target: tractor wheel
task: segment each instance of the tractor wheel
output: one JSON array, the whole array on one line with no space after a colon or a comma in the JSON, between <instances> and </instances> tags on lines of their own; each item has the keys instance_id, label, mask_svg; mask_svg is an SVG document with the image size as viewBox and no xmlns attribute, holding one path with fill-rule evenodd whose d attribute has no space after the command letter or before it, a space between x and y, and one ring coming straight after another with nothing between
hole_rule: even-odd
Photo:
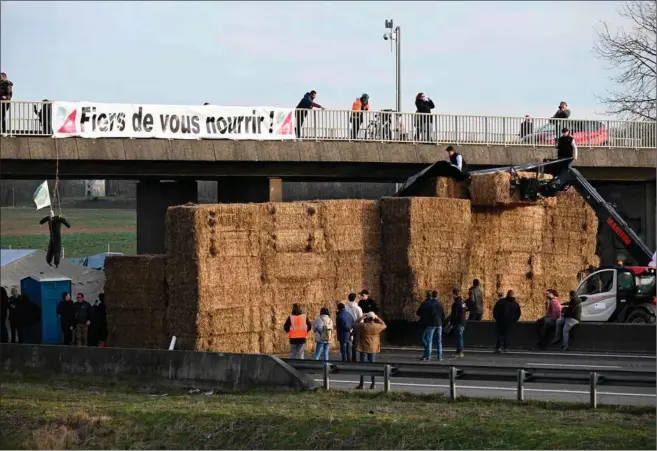
<instances>
[{"instance_id":1,"label":"tractor wheel","mask_svg":"<svg viewBox=\"0 0 657 451\"><path fill-rule=\"evenodd\" d=\"M655 317L651 315L646 311L642 309L637 309L628 315L626 321L627 323L638 324L650 324L655 322Z\"/></svg>"}]
</instances>

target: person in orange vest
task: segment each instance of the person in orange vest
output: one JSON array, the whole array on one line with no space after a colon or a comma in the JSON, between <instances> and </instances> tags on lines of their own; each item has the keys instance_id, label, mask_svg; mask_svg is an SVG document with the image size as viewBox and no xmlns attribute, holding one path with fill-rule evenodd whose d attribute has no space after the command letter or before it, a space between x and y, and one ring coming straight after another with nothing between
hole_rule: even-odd
<instances>
[{"instance_id":1,"label":"person in orange vest","mask_svg":"<svg viewBox=\"0 0 657 451\"><path fill-rule=\"evenodd\" d=\"M312 327L311 323L303 312L299 304L293 304L293 305L291 314L286 321L284 325L284 329L288 334L290 345L290 358L295 359L304 359L306 338Z\"/></svg>"},{"instance_id":2,"label":"person in orange vest","mask_svg":"<svg viewBox=\"0 0 657 451\"><path fill-rule=\"evenodd\" d=\"M357 139L358 133L360 128L363 121L363 116L362 111L369 111L369 98L368 94L363 94L362 96L354 101L352 105L352 114L351 118L352 126L352 130L351 139Z\"/></svg>"}]
</instances>

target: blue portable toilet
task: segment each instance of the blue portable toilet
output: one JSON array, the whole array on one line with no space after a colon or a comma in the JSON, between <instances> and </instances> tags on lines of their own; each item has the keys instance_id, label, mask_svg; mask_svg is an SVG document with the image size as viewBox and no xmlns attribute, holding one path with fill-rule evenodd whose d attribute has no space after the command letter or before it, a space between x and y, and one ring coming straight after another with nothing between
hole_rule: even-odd
<instances>
[{"instance_id":1,"label":"blue portable toilet","mask_svg":"<svg viewBox=\"0 0 657 451\"><path fill-rule=\"evenodd\" d=\"M41 309L41 320L38 326L34 328L32 332L34 335L30 341L45 344L61 344L62 338L59 320L56 310L58 304L62 297L63 292L71 293L71 279L61 276L44 275L42 274L24 278L21 281L21 293Z\"/></svg>"}]
</instances>

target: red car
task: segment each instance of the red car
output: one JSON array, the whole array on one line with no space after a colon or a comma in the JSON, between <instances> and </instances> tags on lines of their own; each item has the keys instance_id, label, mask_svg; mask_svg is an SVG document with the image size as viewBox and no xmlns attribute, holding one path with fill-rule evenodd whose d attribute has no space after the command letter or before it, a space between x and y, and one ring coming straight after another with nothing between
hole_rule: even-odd
<instances>
[{"instance_id":1,"label":"red car","mask_svg":"<svg viewBox=\"0 0 657 451\"><path fill-rule=\"evenodd\" d=\"M557 137L561 135L561 129L568 126L577 145L582 147L607 145L609 138L608 128L601 121L573 120L567 120L557 124L549 123L536 130L531 134L524 136L520 142L524 144L549 145L554 144ZM559 133L557 135L557 128Z\"/></svg>"}]
</instances>

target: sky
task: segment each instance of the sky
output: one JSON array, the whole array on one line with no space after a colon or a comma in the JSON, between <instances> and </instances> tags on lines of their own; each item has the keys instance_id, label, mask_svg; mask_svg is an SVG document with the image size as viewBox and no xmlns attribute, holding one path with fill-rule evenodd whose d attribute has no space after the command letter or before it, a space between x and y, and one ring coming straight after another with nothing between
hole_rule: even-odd
<instances>
[{"instance_id":1,"label":"sky","mask_svg":"<svg viewBox=\"0 0 657 451\"><path fill-rule=\"evenodd\" d=\"M512 116L551 116L562 99L568 102L574 117L605 118L598 97L611 88L609 64L596 58L592 50L596 37L594 27L606 20L612 27L624 24L617 13L624 3L611 1L595 2L473 2L208 2L30 2L2 1L1 16L0 66L14 84L14 100L53 100L164 104L202 104L294 107L306 91L317 90L317 102L326 108L347 109L363 93L369 94L372 110L395 108L395 58L388 41L383 40L385 18L401 27L402 110L414 111L415 94L422 91L436 102L434 113Z\"/></svg>"}]
</instances>

